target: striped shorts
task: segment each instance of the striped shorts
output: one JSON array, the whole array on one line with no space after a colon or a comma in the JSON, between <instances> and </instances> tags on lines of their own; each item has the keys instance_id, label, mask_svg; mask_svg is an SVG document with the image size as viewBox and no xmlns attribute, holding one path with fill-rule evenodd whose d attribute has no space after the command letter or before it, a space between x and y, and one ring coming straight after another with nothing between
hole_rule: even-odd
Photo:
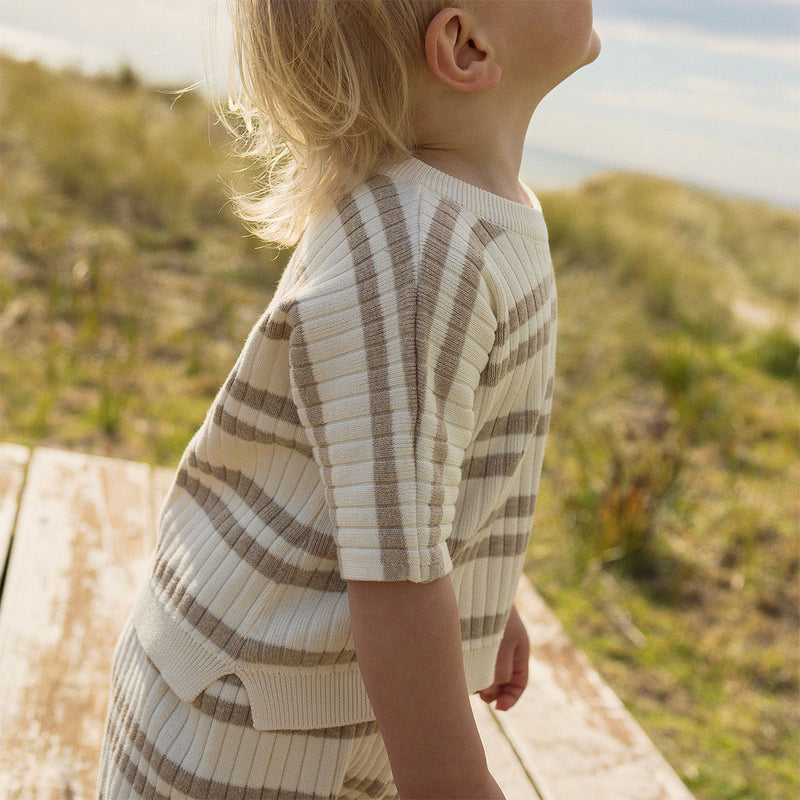
<instances>
[{"instance_id":1,"label":"striped shorts","mask_svg":"<svg viewBox=\"0 0 800 800\"><path fill-rule=\"evenodd\" d=\"M398 798L381 735L375 721L339 727L302 731L261 731L253 728L247 695L240 681L232 675L215 682L192 703L183 702L171 691L142 648L130 621L115 649L110 704L103 743L97 795L102 800L150 799L193 800L356 800Z\"/></svg>"}]
</instances>

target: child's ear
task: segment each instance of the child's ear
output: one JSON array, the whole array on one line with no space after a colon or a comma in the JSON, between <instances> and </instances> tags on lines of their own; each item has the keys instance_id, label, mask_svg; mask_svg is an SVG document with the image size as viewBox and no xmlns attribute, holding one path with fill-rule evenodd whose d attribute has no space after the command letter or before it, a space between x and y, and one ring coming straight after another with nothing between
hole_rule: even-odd
<instances>
[{"instance_id":1,"label":"child's ear","mask_svg":"<svg viewBox=\"0 0 800 800\"><path fill-rule=\"evenodd\" d=\"M495 87L501 79L501 69L494 58L494 51L487 39L464 10L457 8L445 8L434 17L427 29L425 39L425 53L428 66L435 76L451 88L461 92L476 92Z\"/></svg>"}]
</instances>

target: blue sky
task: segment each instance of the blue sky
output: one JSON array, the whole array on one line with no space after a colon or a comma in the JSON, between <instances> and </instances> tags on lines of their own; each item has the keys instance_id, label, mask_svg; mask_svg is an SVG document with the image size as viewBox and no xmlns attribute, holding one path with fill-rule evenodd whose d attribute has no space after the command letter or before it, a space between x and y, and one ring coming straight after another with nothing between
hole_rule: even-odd
<instances>
[{"instance_id":1,"label":"blue sky","mask_svg":"<svg viewBox=\"0 0 800 800\"><path fill-rule=\"evenodd\" d=\"M599 60L576 74L545 99L533 119L523 171L534 187L563 183L600 169L619 167L667 175L730 192L763 198L800 208L800 0L595 0L595 25L604 44ZM215 0L82 0L73 3L60 0L0 0L0 48L22 57L37 57L55 64L75 64L88 70L113 69L121 62L131 63L144 77L173 85L203 80L208 33L217 17L217 62L223 72L226 35L224 3Z\"/></svg>"}]
</instances>

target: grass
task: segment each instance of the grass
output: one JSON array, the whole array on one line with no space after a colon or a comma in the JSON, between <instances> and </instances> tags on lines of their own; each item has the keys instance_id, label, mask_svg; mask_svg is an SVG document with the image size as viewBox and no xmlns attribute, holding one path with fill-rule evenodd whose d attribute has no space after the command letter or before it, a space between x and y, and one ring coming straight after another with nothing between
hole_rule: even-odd
<instances>
[{"instance_id":1,"label":"grass","mask_svg":"<svg viewBox=\"0 0 800 800\"><path fill-rule=\"evenodd\" d=\"M601 175L580 188L543 195L559 286L559 373L553 420L526 571L583 649L700 800L783 800L800 792L798 703L798 433L797 262L800 226L797 214L636 174ZM225 183L235 178L239 165L226 156L228 141L200 98L143 87L129 71L97 80L2 59L0 66L0 383L0 440L60 446L173 466L224 380L250 328L266 306L287 257L246 235L226 202Z\"/></svg>"},{"instance_id":2,"label":"grass","mask_svg":"<svg viewBox=\"0 0 800 800\"><path fill-rule=\"evenodd\" d=\"M237 166L225 156L226 136L213 126L207 105L195 95L153 90L140 85L129 73L94 81L6 60L0 61L0 140L2 211L0 218L0 327L4 338L0 437L27 443L46 443L163 463L174 463L236 356L254 319L265 308L287 255L263 247L244 233L226 203L224 182L232 179Z\"/></svg>"},{"instance_id":3,"label":"grass","mask_svg":"<svg viewBox=\"0 0 800 800\"><path fill-rule=\"evenodd\" d=\"M797 261L800 226L797 215L642 176L615 175L598 178L578 190L542 197L551 231L560 295L559 384L527 571L566 626L699 798L785 798L797 795L800 745L797 701L798 553L798 343L787 327L797 307ZM736 317L734 295L769 309L771 326L761 330Z\"/></svg>"}]
</instances>

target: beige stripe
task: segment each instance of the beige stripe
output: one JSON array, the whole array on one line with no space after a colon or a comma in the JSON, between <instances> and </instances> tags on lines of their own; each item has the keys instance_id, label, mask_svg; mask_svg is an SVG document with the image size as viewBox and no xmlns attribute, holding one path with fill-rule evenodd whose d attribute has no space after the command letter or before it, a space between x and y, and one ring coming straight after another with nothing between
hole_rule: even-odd
<instances>
[{"instance_id":1,"label":"beige stripe","mask_svg":"<svg viewBox=\"0 0 800 800\"><path fill-rule=\"evenodd\" d=\"M506 558L517 557L525 553L530 537L529 525L513 533L501 532L484 538L474 544L461 547L460 543L456 545L452 554L453 566L463 567L481 558ZM512 518L512 516L496 512L487 522L487 526L500 518ZM528 515L518 515L522 518Z\"/></svg>"},{"instance_id":2,"label":"beige stripe","mask_svg":"<svg viewBox=\"0 0 800 800\"><path fill-rule=\"evenodd\" d=\"M471 228L464 264L455 294L455 301L448 325L448 331L436 365L434 390L439 397L449 397L451 387L460 363L466 339L466 332L471 323L481 281L481 273L484 267L484 253L491 234L498 235L502 232L480 221ZM453 231L448 231L450 237Z\"/></svg>"},{"instance_id":3,"label":"beige stripe","mask_svg":"<svg viewBox=\"0 0 800 800\"><path fill-rule=\"evenodd\" d=\"M555 318L551 317L543 322L535 332L533 336L522 342L499 364L490 362L481 376L480 385L492 387L497 386L500 381L515 368L526 361L532 358L550 342L551 334Z\"/></svg>"},{"instance_id":4,"label":"beige stripe","mask_svg":"<svg viewBox=\"0 0 800 800\"><path fill-rule=\"evenodd\" d=\"M241 635L215 615L192 595L166 560L159 556L154 567L154 576L169 597L171 602L188 622L209 641L230 657L244 662L262 664L266 666L281 666L300 667L352 663L355 659L355 650L329 651L317 651L292 648Z\"/></svg>"},{"instance_id":5,"label":"beige stripe","mask_svg":"<svg viewBox=\"0 0 800 800\"><path fill-rule=\"evenodd\" d=\"M259 327L259 332L263 334L265 338L278 341L288 341L290 337L291 327L286 321L276 321L274 317L278 311L286 313L288 306L280 305L275 313L270 314Z\"/></svg>"},{"instance_id":6,"label":"beige stripe","mask_svg":"<svg viewBox=\"0 0 800 800\"><path fill-rule=\"evenodd\" d=\"M467 641L490 637L502 631L508 618L508 613L496 613L498 614L470 618L461 620L461 633L462 641Z\"/></svg>"},{"instance_id":7,"label":"beige stripe","mask_svg":"<svg viewBox=\"0 0 800 800\"><path fill-rule=\"evenodd\" d=\"M392 270L395 278L394 283L398 298L401 340L401 356L407 390L409 409L417 409L417 383L416 345L413 334L416 316L416 267L414 261L414 252L402 209L394 183L380 177L368 183L370 187L382 220L389 250L392 258Z\"/></svg>"},{"instance_id":8,"label":"beige stripe","mask_svg":"<svg viewBox=\"0 0 800 800\"><path fill-rule=\"evenodd\" d=\"M132 711L122 696L116 698L115 709L120 719L121 730L116 734L117 744L114 748L113 757L120 771L143 800L169 800L157 788L157 784L150 779L153 774L192 800L206 800L217 797L234 797L238 800L263 800L270 797L278 798L285 787L241 784L201 777L169 758L148 739L145 731L134 718ZM323 795L296 790L291 796L297 800L330 800L329 792ZM272 736L304 736L306 732L268 732ZM134 753L139 753L149 768L142 771L134 759ZM326 738L343 739L339 734L341 729L331 728ZM127 742L122 741L123 734Z\"/></svg>"},{"instance_id":9,"label":"beige stripe","mask_svg":"<svg viewBox=\"0 0 800 800\"><path fill-rule=\"evenodd\" d=\"M388 792L392 790L392 784L375 779L375 780L355 778L346 780L343 784L343 788L349 791L356 791L365 796L371 798L384 798ZM397 795L392 796L397 797Z\"/></svg>"},{"instance_id":10,"label":"beige stripe","mask_svg":"<svg viewBox=\"0 0 800 800\"><path fill-rule=\"evenodd\" d=\"M294 382L300 395L310 430L308 433L313 437L312 446L317 449L317 454L321 464L320 469L323 482L327 488L332 484L330 462L324 428L324 418L321 400L313 371L309 350L300 321L298 304L294 303L288 311L288 320L291 327L290 342L290 359ZM335 506L328 502L328 508L333 524L336 524ZM354 206L352 199L344 208Z\"/></svg>"},{"instance_id":11,"label":"beige stripe","mask_svg":"<svg viewBox=\"0 0 800 800\"><path fill-rule=\"evenodd\" d=\"M418 279L419 295L415 335L419 350L423 353L429 342L437 300L441 296L443 269L459 214L458 207L446 200L441 200L434 214L430 230L423 247ZM447 431L439 408L433 410L438 421L432 455L433 469L433 490L428 500L430 507L430 527L434 529L440 525L444 500L443 475L448 450L447 441ZM418 370L418 396L424 402L428 394L427 385L427 370ZM422 417L423 409L419 409L418 420ZM415 432L415 444L419 433L418 428Z\"/></svg>"},{"instance_id":12,"label":"beige stripe","mask_svg":"<svg viewBox=\"0 0 800 800\"><path fill-rule=\"evenodd\" d=\"M301 425L297 410L291 398L273 393L267 390L257 389L237 376L232 376L226 386L228 394L234 399L257 411L268 415L274 418L297 426Z\"/></svg>"},{"instance_id":13,"label":"beige stripe","mask_svg":"<svg viewBox=\"0 0 800 800\"><path fill-rule=\"evenodd\" d=\"M200 713L217 721L236 727L253 728L251 707L248 701L243 703L223 699L207 690L203 692L192 702L192 706ZM226 675L217 682L223 685L242 687L240 679L234 675Z\"/></svg>"},{"instance_id":14,"label":"beige stripe","mask_svg":"<svg viewBox=\"0 0 800 800\"><path fill-rule=\"evenodd\" d=\"M314 375L309 352L309 347L299 323L299 313L297 305L292 308L293 322L290 349L294 378L298 391L301 396L309 425L312 429L316 445L321 452L327 449L323 426L324 420L321 401Z\"/></svg>"},{"instance_id":15,"label":"beige stripe","mask_svg":"<svg viewBox=\"0 0 800 800\"><path fill-rule=\"evenodd\" d=\"M484 456L474 457L465 462L462 468L463 480L483 479L491 477L503 476L507 477L513 475L524 455L524 451L504 451Z\"/></svg>"},{"instance_id":16,"label":"beige stripe","mask_svg":"<svg viewBox=\"0 0 800 800\"><path fill-rule=\"evenodd\" d=\"M523 435L527 435L536 430L539 417L539 412L535 409L528 409L512 413L504 417L491 420L483 426L474 441L482 441L499 438Z\"/></svg>"},{"instance_id":17,"label":"beige stripe","mask_svg":"<svg viewBox=\"0 0 800 800\"><path fill-rule=\"evenodd\" d=\"M522 327L551 301L551 297L555 284L554 274L551 272L528 292L514 306L509 309L508 320L504 320L499 324L495 337L495 346L501 346L505 344L509 337Z\"/></svg>"},{"instance_id":18,"label":"beige stripe","mask_svg":"<svg viewBox=\"0 0 800 800\"><path fill-rule=\"evenodd\" d=\"M271 432L266 431L244 422L237 417L225 411L221 404L216 406L213 415L213 421L222 431L243 441L261 444L276 445L294 450L308 457L312 457L312 448L305 440L305 431L301 426L298 432L302 431L302 438L290 439L278 436Z\"/></svg>"},{"instance_id":19,"label":"beige stripe","mask_svg":"<svg viewBox=\"0 0 800 800\"><path fill-rule=\"evenodd\" d=\"M380 455L382 476L373 474L374 502L384 580L400 580L408 577L409 565L406 551L398 548L395 530L405 527L400 507L392 425L394 409L391 404L387 367L389 361L387 336L381 303L377 269L366 228L359 210L353 206L347 215L340 213L340 220L352 253L359 309L362 319L365 353L369 395L373 453L373 471ZM369 183L387 241L399 306L401 335L406 333L413 322L413 306L405 299L414 297L412 252L400 205L393 185L385 177L379 176ZM403 359L409 358L408 344L403 342ZM380 454L375 450L378 439L381 443Z\"/></svg>"},{"instance_id":20,"label":"beige stripe","mask_svg":"<svg viewBox=\"0 0 800 800\"><path fill-rule=\"evenodd\" d=\"M203 510L208 513L214 530L218 532L238 527L240 531L222 538L233 546L246 548L249 554L244 560L256 568L267 556L267 550L252 536L239 526L224 500L209 487L201 483L198 477L190 475L189 468L214 478L230 487L257 517L275 536L293 547L315 557L331 561L331 569L335 568L336 548L332 535L311 526L302 524L273 498L265 494L262 486L243 473L223 467L215 467L199 459L193 450L187 457L188 466L182 466L175 477L176 484L186 489L197 501L200 495L200 487L207 491L203 496ZM272 577L272 573L264 570L258 570L267 577ZM212 508L217 510L213 515L209 512ZM212 498L211 505L205 501Z\"/></svg>"},{"instance_id":21,"label":"beige stripe","mask_svg":"<svg viewBox=\"0 0 800 800\"><path fill-rule=\"evenodd\" d=\"M539 416L535 433L536 437L541 437L547 434L549 430L551 419L551 414L543 414Z\"/></svg>"},{"instance_id":22,"label":"beige stripe","mask_svg":"<svg viewBox=\"0 0 800 800\"><path fill-rule=\"evenodd\" d=\"M492 521L499 518L505 518L509 519L516 518L522 518L533 515L537 499L537 494L529 494L527 495L521 495L509 498L501 509L495 512L491 517Z\"/></svg>"},{"instance_id":23,"label":"beige stripe","mask_svg":"<svg viewBox=\"0 0 800 800\"><path fill-rule=\"evenodd\" d=\"M222 687L234 687L244 689L242 682L236 675L226 675L208 689L200 694L192 704L195 709L203 715L233 726L249 728L253 728L251 708L248 701L240 702L223 699L215 693ZM379 731L377 720L352 724L340 727L303 730L303 734L313 738L328 738L333 734L342 739L355 739L375 734Z\"/></svg>"}]
</instances>

